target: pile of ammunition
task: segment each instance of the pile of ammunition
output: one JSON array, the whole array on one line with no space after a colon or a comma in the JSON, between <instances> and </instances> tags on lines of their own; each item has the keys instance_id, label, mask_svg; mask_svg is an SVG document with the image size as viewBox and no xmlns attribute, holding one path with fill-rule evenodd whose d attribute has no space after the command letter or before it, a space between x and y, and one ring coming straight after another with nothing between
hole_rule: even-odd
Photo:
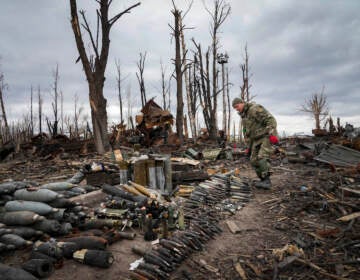
<instances>
[{"instance_id":1,"label":"pile of ammunition","mask_svg":"<svg viewBox=\"0 0 360 280\"><path fill-rule=\"evenodd\" d=\"M145 279L169 279L169 274L173 271L193 252L202 250L207 242L223 231L219 226L220 214L215 206L221 203L227 199L235 200L242 203L248 202L251 196L250 188L244 179L243 180L230 174L216 174L209 179L195 186L188 186L180 185L178 191L181 197L188 197L179 209L180 214L183 210L183 216L185 223L184 230L174 231L170 238L160 238L159 243L149 250L145 250L136 246L133 247L133 251L143 257L144 261L139 263L137 267L131 270L131 277L136 280ZM178 215L178 228L181 224L181 215Z\"/></svg>"}]
</instances>

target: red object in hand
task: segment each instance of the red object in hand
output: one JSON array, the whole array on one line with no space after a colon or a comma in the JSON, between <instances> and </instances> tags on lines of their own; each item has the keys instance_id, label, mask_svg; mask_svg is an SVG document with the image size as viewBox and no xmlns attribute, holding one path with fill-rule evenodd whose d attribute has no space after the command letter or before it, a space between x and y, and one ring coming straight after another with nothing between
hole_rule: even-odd
<instances>
[{"instance_id":1,"label":"red object in hand","mask_svg":"<svg viewBox=\"0 0 360 280\"><path fill-rule=\"evenodd\" d=\"M250 149L248 148L246 148L244 152L247 156L250 152Z\"/></svg>"},{"instance_id":2,"label":"red object in hand","mask_svg":"<svg viewBox=\"0 0 360 280\"><path fill-rule=\"evenodd\" d=\"M279 141L277 137L278 136L270 135L269 138L271 144L275 145L279 143Z\"/></svg>"}]
</instances>

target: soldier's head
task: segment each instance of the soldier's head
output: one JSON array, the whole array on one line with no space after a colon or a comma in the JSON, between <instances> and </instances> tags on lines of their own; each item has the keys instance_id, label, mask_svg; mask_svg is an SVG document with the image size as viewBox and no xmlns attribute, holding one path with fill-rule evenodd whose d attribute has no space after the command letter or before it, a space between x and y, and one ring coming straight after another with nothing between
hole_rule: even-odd
<instances>
[{"instance_id":1,"label":"soldier's head","mask_svg":"<svg viewBox=\"0 0 360 280\"><path fill-rule=\"evenodd\" d=\"M244 101L242 98L237 98L233 99L232 103L232 107L237 111L241 113L244 109L245 102Z\"/></svg>"}]
</instances>

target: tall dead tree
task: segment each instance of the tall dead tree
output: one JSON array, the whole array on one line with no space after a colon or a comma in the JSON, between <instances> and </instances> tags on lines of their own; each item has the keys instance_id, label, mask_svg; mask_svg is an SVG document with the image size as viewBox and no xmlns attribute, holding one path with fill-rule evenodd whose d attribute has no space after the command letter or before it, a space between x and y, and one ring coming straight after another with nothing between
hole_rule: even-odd
<instances>
[{"instance_id":1,"label":"tall dead tree","mask_svg":"<svg viewBox=\"0 0 360 280\"><path fill-rule=\"evenodd\" d=\"M231 6L223 0L214 0L214 10L213 12L206 8L212 19L210 27L211 28L210 32L212 40L212 48L211 46L212 54L212 92L213 96L217 96L218 94L217 75L218 73L216 65L219 45L219 39L218 35L221 26L229 15L231 11ZM216 112L217 103L216 101L213 105L214 105ZM217 126L217 119L214 120Z\"/></svg>"},{"instance_id":2,"label":"tall dead tree","mask_svg":"<svg viewBox=\"0 0 360 280\"><path fill-rule=\"evenodd\" d=\"M40 86L38 86L38 111L39 127L39 133L41 136L42 132L42 108L43 100L41 95Z\"/></svg>"},{"instance_id":3,"label":"tall dead tree","mask_svg":"<svg viewBox=\"0 0 360 280\"><path fill-rule=\"evenodd\" d=\"M58 64L56 64L56 67L54 71L53 72L54 81L53 88L53 98L52 107L54 115L54 120L53 124L49 123L51 129L51 133L53 137L57 135L58 133L58 100L59 94L58 90L59 74Z\"/></svg>"},{"instance_id":4,"label":"tall dead tree","mask_svg":"<svg viewBox=\"0 0 360 280\"><path fill-rule=\"evenodd\" d=\"M248 102L253 98L250 93L251 83L250 85L249 68L249 57L247 47L247 45L245 45L245 50L244 63L240 64L240 66L242 73L242 84L240 87L241 91L240 95L242 99Z\"/></svg>"},{"instance_id":5,"label":"tall dead tree","mask_svg":"<svg viewBox=\"0 0 360 280\"><path fill-rule=\"evenodd\" d=\"M221 88L222 94L222 107L223 113L222 111L223 116L222 123L222 128L225 136L226 135L227 135L228 128L227 121L227 108L226 89L225 70L225 66L228 62L229 56L226 54L221 53L217 55L217 62L221 65L222 79L222 90Z\"/></svg>"},{"instance_id":6,"label":"tall dead tree","mask_svg":"<svg viewBox=\"0 0 360 280\"><path fill-rule=\"evenodd\" d=\"M3 121L5 129L6 137L8 137L10 136L10 132L8 123L6 114L4 102L4 98L3 93L7 86L4 81L4 77L3 73L0 73L0 100L1 114L1 118Z\"/></svg>"},{"instance_id":7,"label":"tall dead tree","mask_svg":"<svg viewBox=\"0 0 360 280\"><path fill-rule=\"evenodd\" d=\"M187 9L184 14L180 13L179 22L179 27L180 39L182 55L182 66L185 84L187 107L188 114L192 136L194 138L196 138L196 123L195 118L196 112L191 111L193 107L191 104L190 87L191 87L190 83L190 79L191 71L188 71L191 67L189 63L187 63L187 53L188 51L186 47L185 39L184 30L188 29L192 29L193 28L188 28L183 24L184 20L184 19L190 10L194 1L191 1ZM174 1L173 2L174 10L176 7ZM187 122L185 122L185 127L187 130Z\"/></svg>"},{"instance_id":8,"label":"tall dead tree","mask_svg":"<svg viewBox=\"0 0 360 280\"><path fill-rule=\"evenodd\" d=\"M210 15L212 20L210 24L211 29L210 33L212 41L211 48L208 49L205 55L205 62L203 62L202 52L200 44L197 44L193 38L192 40L196 48L197 62L198 63L197 70L200 76L200 95L199 97L204 116L204 119L210 138L215 140L217 136L217 101L218 95L221 91L218 87L218 80L217 59L219 44L219 38L218 36L221 26L229 15L232 7L223 0L214 0L214 11L210 11L206 6L205 8ZM210 50L211 52L211 60L210 57ZM211 72L210 69L210 63L211 65Z\"/></svg>"},{"instance_id":9,"label":"tall dead tree","mask_svg":"<svg viewBox=\"0 0 360 280\"><path fill-rule=\"evenodd\" d=\"M79 108L78 104L79 98L77 94L75 94L74 97L74 117L73 121L74 125L74 136L77 140L78 139L80 138L79 125L79 121L83 108L81 105Z\"/></svg>"},{"instance_id":10,"label":"tall dead tree","mask_svg":"<svg viewBox=\"0 0 360 280\"><path fill-rule=\"evenodd\" d=\"M189 92L187 102L188 106L188 110L190 125L191 130L193 139L197 139L196 115L198 106L199 86L199 81L196 70L197 64L197 60L196 55L194 55L194 59L192 65L191 63L191 67L188 68L189 86Z\"/></svg>"},{"instance_id":11,"label":"tall dead tree","mask_svg":"<svg viewBox=\"0 0 360 280\"><path fill-rule=\"evenodd\" d=\"M196 43L194 39L192 40L196 48L196 57L194 60L196 63L196 70L198 73L199 78L198 82L199 86L199 100L202 110L205 124L208 132L211 139L216 139L217 135L216 114L217 114L216 110L217 106L213 105L218 101L216 100L217 96L212 96L211 88L209 64L209 48L205 55L205 64L203 61L203 57L201 45Z\"/></svg>"},{"instance_id":12,"label":"tall dead tree","mask_svg":"<svg viewBox=\"0 0 360 280\"><path fill-rule=\"evenodd\" d=\"M240 93L240 97L247 102L250 102L254 97L255 96L251 96L250 90L251 86L250 81L251 74L249 77L249 57L248 53L247 44L246 43L244 50L245 50L244 59L244 63L240 64L240 66L242 74L242 84L240 87L241 92ZM239 125L239 141L243 143L242 124L242 120L240 120Z\"/></svg>"},{"instance_id":13,"label":"tall dead tree","mask_svg":"<svg viewBox=\"0 0 360 280\"><path fill-rule=\"evenodd\" d=\"M63 108L64 98L63 91L60 91L60 119L61 123L60 121L60 133L63 134L64 134L64 115Z\"/></svg>"},{"instance_id":14,"label":"tall dead tree","mask_svg":"<svg viewBox=\"0 0 360 280\"><path fill-rule=\"evenodd\" d=\"M320 93L314 93L310 98L305 100L305 104L301 106L301 111L309 113L314 116L315 124L315 129L319 129L321 128L320 123L321 125L321 121L325 119L329 112L327 97L324 93L325 86L324 88L324 85Z\"/></svg>"},{"instance_id":15,"label":"tall dead tree","mask_svg":"<svg viewBox=\"0 0 360 280\"><path fill-rule=\"evenodd\" d=\"M227 67L226 69L226 89L227 105L228 111L227 118L227 140L230 140L230 136L231 114L231 109L232 109L230 101L230 93L229 86L230 88L229 81L229 71Z\"/></svg>"},{"instance_id":16,"label":"tall dead tree","mask_svg":"<svg viewBox=\"0 0 360 280\"><path fill-rule=\"evenodd\" d=\"M166 110L170 110L170 92L171 82L170 84L171 76L167 81L166 78L166 68L163 64L161 60L160 62L161 70L161 90L163 102L163 109Z\"/></svg>"},{"instance_id":17,"label":"tall dead tree","mask_svg":"<svg viewBox=\"0 0 360 280\"><path fill-rule=\"evenodd\" d=\"M138 71L140 72L136 73L136 74L140 89L141 97L142 107L144 107L147 101L146 94L144 78L144 72L146 56L146 51L145 54L140 53L139 62L137 63Z\"/></svg>"},{"instance_id":18,"label":"tall dead tree","mask_svg":"<svg viewBox=\"0 0 360 280\"><path fill-rule=\"evenodd\" d=\"M31 137L33 136L34 132L34 125L33 108L33 88L31 85L31 90L30 95L31 93L30 100L30 125Z\"/></svg>"},{"instance_id":19,"label":"tall dead tree","mask_svg":"<svg viewBox=\"0 0 360 280\"><path fill-rule=\"evenodd\" d=\"M183 117L184 105L183 101L182 82L183 71L182 70L182 63L180 43L180 31L181 27L180 23L181 15L181 11L178 10L175 5L172 11L174 16L174 20L173 35L175 39L175 70L176 86L177 100L176 121L176 125L177 135L181 144L183 141L183 124L184 126Z\"/></svg>"},{"instance_id":20,"label":"tall dead tree","mask_svg":"<svg viewBox=\"0 0 360 280\"><path fill-rule=\"evenodd\" d=\"M107 101L104 97L103 90L105 79L105 72L109 53L110 43L110 32L111 28L118 19L125 14L130 12L134 8L140 5L140 2L129 7L111 18L109 18L109 10L112 0L95 0L99 5L99 9L97 9L97 23L96 36L94 37L87 20L85 16L85 11L82 10L79 12L82 17L83 22L81 25L89 36L90 42L92 48L93 54L87 54L84 42L80 27L80 22L78 17L77 0L69 0L71 11L71 22L74 35L81 62L83 66L88 83L89 91L89 98L95 145L98 153L102 154L110 149L107 126L107 116L106 105ZM99 35L101 38L101 46L99 46Z\"/></svg>"},{"instance_id":21,"label":"tall dead tree","mask_svg":"<svg viewBox=\"0 0 360 280\"><path fill-rule=\"evenodd\" d=\"M122 124L124 123L123 116L123 101L121 91L121 85L123 80L121 77L121 70L120 61L115 61L117 72L116 82L117 82L118 97L119 101L120 117L120 123Z\"/></svg>"}]
</instances>

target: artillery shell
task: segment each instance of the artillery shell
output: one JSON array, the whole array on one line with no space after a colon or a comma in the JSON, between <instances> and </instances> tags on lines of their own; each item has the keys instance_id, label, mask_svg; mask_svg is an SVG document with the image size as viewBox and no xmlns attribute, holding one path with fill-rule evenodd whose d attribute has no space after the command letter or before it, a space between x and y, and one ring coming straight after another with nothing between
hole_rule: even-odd
<instances>
[{"instance_id":1,"label":"artillery shell","mask_svg":"<svg viewBox=\"0 0 360 280\"><path fill-rule=\"evenodd\" d=\"M23 189L15 191L14 196L16 199L21 200L33 201L44 202L49 202L57 198L61 198L63 196L56 192L46 189L38 189L34 191L29 191L25 189Z\"/></svg>"},{"instance_id":2,"label":"artillery shell","mask_svg":"<svg viewBox=\"0 0 360 280\"><path fill-rule=\"evenodd\" d=\"M61 224L58 221L54 220L44 219L44 220L37 222L33 225L33 228L40 230L47 233L51 234L59 232L61 228Z\"/></svg>"},{"instance_id":3,"label":"artillery shell","mask_svg":"<svg viewBox=\"0 0 360 280\"><path fill-rule=\"evenodd\" d=\"M67 199L62 197L63 198L56 198L56 199L46 203L52 207L57 208L72 208L78 205L78 203L74 202L71 201Z\"/></svg>"},{"instance_id":4,"label":"artillery shell","mask_svg":"<svg viewBox=\"0 0 360 280\"><path fill-rule=\"evenodd\" d=\"M85 249L74 252L73 257L76 260L82 263L103 268L107 268L111 266L114 261L114 258L111 252L99 250L94 250Z\"/></svg>"},{"instance_id":5,"label":"artillery shell","mask_svg":"<svg viewBox=\"0 0 360 280\"><path fill-rule=\"evenodd\" d=\"M54 258L43 253L36 251L33 250L31 253L30 258L33 259L42 259L47 260L53 264L57 262L58 261Z\"/></svg>"},{"instance_id":6,"label":"artillery shell","mask_svg":"<svg viewBox=\"0 0 360 280\"><path fill-rule=\"evenodd\" d=\"M143 270L139 268L136 268L134 271L134 272L139 274L145 277L147 278L145 279L153 280L157 280L158 278L157 276L152 274L152 272Z\"/></svg>"},{"instance_id":7,"label":"artillery shell","mask_svg":"<svg viewBox=\"0 0 360 280\"><path fill-rule=\"evenodd\" d=\"M19 248L31 245L34 243L30 241L28 241L19 236L15 234L5 234L1 236L0 237L0 242L1 242L8 245L13 245L17 248Z\"/></svg>"},{"instance_id":8,"label":"artillery shell","mask_svg":"<svg viewBox=\"0 0 360 280\"><path fill-rule=\"evenodd\" d=\"M0 228L0 236L6 234L13 233L13 231L11 229L7 228Z\"/></svg>"},{"instance_id":9,"label":"artillery shell","mask_svg":"<svg viewBox=\"0 0 360 280\"><path fill-rule=\"evenodd\" d=\"M161 279L169 279L170 275L168 273L161 271L157 266L150 264L146 263L142 262L144 263L140 263L138 267L141 269L148 271L153 272Z\"/></svg>"},{"instance_id":10,"label":"artillery shell","mask_svg":"<svg viewBox=\"0 0 360 280\"><path fill-rule=\"evenodd\" d=\"M31 259L23 264L22 265L22 269L23 269L28 272L37 277L44 278L48 278L54 271L54 267L52 262L48 260L44 259Z\"/></svg>"},{"instance_id":11,"label":"artillery shell","mask_svg":"<svg viewBox=\"0 0 360 280\"><path fill-rule=\"evenodd\" d=\"M61 248L59 246L58 247L56 242L44 242L38 241L34 243L33 248L33 252L38 252L46 255L50 257L58 260L62 258L63 257L63 253Z\"/></svg>"},{"instance_id":12,"label":"artillery shell","mask_svg":"<svg viewBox=\"0 0 360 280\"><path fill-rule=\"evenodd\" d=\"M2 279L13 280L19 280L17 279L26 280L37 280L37 278L28 272L20 268L16 268L8 266L4 264L0 264L0 274L2 278Z\"/></svg>"},{"instance_id":13,"label":"artillery shell","mask_svg":"<svg viewBox=\"0 0 360 280\"><path fill-rule=\"evenodd\" d=\"M70 259L74 256L73 255L74 252L79 250L79 246L74 242L57 242L57 246L60 248L61 248L63 256L68 259Z\"/></svg>"},{"instance_id":14,"label":"artillery shell","mask_svg":"<svg viewBox=\"0 0 360 280\"><path fill-rule=\"evenodd\" d=\"M0 221L6 224L7 225L29 225L33 224L38 221L41 221L45 219L45 217L39 215L33 212L29 211L17 211L15 212L7 212L0 215Z\"/></svg>"},{"instance_id":15,"label":"artillery shell","mask_svg":"<svg viewBox=\"0 0 360 280\"><path fill-rule=\"evenodd\" d=\"M130 232L132 233L126 232L118 232L118 233L121 237L121 238L130 240L134 240L136 236L136 233Z\"/></svg>"},{"instance_id":16,"label":"artillery shell","mask_svg":"<svg viewBox=\"0 0 360 280\"><path fill-rule=\"evenodd\" d=\"M80 250L81 249L100 250L105 250L108 244L108 241L105 239L101 237L93 236L84 236L80 237L67 238L66 241L67 242L73 242L77 244Z\"/></svg>"},{"instance_id":17,"label":"artillery shell","mask_svg":"<svg viewBox=\"0 0 360 280\"><path fill-rule=\"evenodd\" d=\"M77 172L73 177L68 180L68 182L74 184L78 184L83 180L85 176L84 172L82 172L81 170Z\"/></svg>"},{"instance_id":18,"label":"artillery shell","mask_svg":"<svg viewBox=\"0 0 360 280\"><path fill-rule=\"evenodd\" d=\"M112 228L113 226L113 222L112 220L102 219L91 219L82 224L79 225L79 228L83 230L96 229L100 229L105 227Z\"/></svg>"},{"instance_id":19,"label":"artillery shell","mask_svg":"<svg viewBox=\"0 0 360 280\"><path fill-rule=\"evenodd\" d=\"M40 215L46 215L53 212L57 212L59 210L57 209L52 207L45 203L33 201L13 200L15 201L10 201L5 204L5 209L10 212L13 211L31 211Z\"/></svg>"},{"instance_id":20,"label":"artillery shell","mask_svg":"<svg viewBox=\"0 0 360 280\"><path fill-rule=\"evenodd\" d=\"M44 184L39 187L42 189L48 189L54 191L59 191L70 190L75 187L76 187L76 185L68 182L53 182L45 184Z\"/></svg>"},{"instance_id":21,"label":"artillery shell","mask_svg":"<svg viewBox=\"0 0 360 280\"><path fill-rule=\"evenodd\" d=\"M35 236L39 236L43 234L43 232L41 231L36 230L30 227L20 226L12 226L8 228L11 229L13 234L15 234L25 239L30 239Z\"/></svg>"}]
</instances>

